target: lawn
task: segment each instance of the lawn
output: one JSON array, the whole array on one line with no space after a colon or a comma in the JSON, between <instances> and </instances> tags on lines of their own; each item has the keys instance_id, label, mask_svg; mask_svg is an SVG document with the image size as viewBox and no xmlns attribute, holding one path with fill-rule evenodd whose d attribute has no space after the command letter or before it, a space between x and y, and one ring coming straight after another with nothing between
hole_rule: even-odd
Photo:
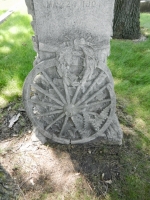
<instances>
[{"instance_id":1,"label":"lawn","mask_svg":"<svg viewBox=\"0 0 150 200\"><path fill-rule=\"evenodd\" d=\"M25 78L30 70L32 69L32 63L34 59L35 55L35 53L33 49L31 40L31 36L33 33L30 23L31 19L30 16L25 15L17 13L13 13L11 17L7 19L4 23L0 25L0 104L1 106L5 105L10 101L15 99L16 97L21 96L23 83Z\"/></svg>"},{"instance_id":2,"label":"lawn","mask_svg":"<svg viewBox=\"0 0 150 200\"><path fill-rule=\"evenodd\" d=\"M123 146L115 148L119 151L115 154L119 169L118 179L113 180L113 183L109 185L109 188L105 197L106 200L150 200L150 14L142 13L141 16L141 32L147 37L145 41L113 40L111 42L111 54L108 59L108 66L110 67L115 83L115 90L117 98L117 112L124 134ZM27 15L18 13L14 13L7 21L0 25L0 107L2 108L7 106L9 102L17 102L21 96L24 79L32 68L32 64L35 58L35 53L32 46L31 37L34 34L30 25L31 18ZM97 196L97 193L100 176L93 176L89 181L90 186L95 193L91 195L86 192L86 188L83 188L82 179L79 179L77 184L76 193L67 194L65 200L69 199L76 200L93 200L104 199ZM107 157L110 152L110 147L100 147L101 150L97 149L95 150L96 154L92 154L91 159L98 159L94 162L101 162L99 158ZM34 198L34 191L33 191L32 199L38 200L39 199L47 200L56 199L62 199L60 194L53 196L53 192L49 192L41 193L39 198ZM98 184L94 185L96 181Z\"/></svg>"},{"instance_id":3,"label":"lawn","mask_svg":"<svg viewBox=\"0 0 150 200\"><path fill-rule=\"evenodd\" d=\"M6 11L7 10L0 10L0 15L4 14Z\"/></svg>"},{"instance_id":4,"label":"lawn","mask_svg":"<svg viewBox=\"0 0 150 200\"><path fill-rule=\"evenodd\" d=\"M150 14L141 14L141 22L142 32L147 36L147 40L142 42L127 41L117 40L112 40L111 44L111 56L109 57L108 64L112 72L114 78L115 84L115 88L117 95L117 97L126 100L127 104L126 111L133 117L134 123L135 128L136 128L142 132L150 139L150 81L150 22Z\"/></svg>"}]
</instances>

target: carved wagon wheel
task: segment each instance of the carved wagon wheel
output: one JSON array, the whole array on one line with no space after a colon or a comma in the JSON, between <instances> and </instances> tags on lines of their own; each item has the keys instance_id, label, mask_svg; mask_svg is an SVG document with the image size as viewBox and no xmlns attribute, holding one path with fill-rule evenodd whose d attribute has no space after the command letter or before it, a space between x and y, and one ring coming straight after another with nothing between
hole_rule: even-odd
<instances>
[{"instance_id":1,"label":"carved wagon wheel","mask_svg":"<svg viewBox=\"0 0 150 200\"><path fill-rule=\"evenodd\" d=\"M97 56L93 47L83 39L75 39L73 43L63 43L56 53L56 58L51 59L41 62L30 72L25 81L23 93L24 102L27 113L34 126L46 137L56 142L63 143L73 143L71 144L84 143L93 140L99 136L107 138L106 132L105 132L111 123L115 112L115 97L112 85L112 78L108 69L103 62L99 61Z\"/></svg>"},{"instance_id":2,"label":"carved wagon wheel","mask_svg":"<svg viewBox=\"0 0 150 200\"><path fill-rule=\"evenodd\" d=\"M30 72L25 81L23 93L24 102L25 108L29 117L32 122L44 136L56 142L66 144L70 143L74 144L88 142L94 139L99 136L106 137L105 133L104 133L109 126L112 121L113 116L115 111L115 101L113 89L111 87L110 81L107 75L107 72L103 70L98 67L94 69L92 75L86 77L86 82L85 79L85 74L80 66L76 66L75 70L73 65L70 67L68 77L64 75L60 76L61 72L58 71L60 65L57 59L52 59L41 62Z\"/></svg>"}]
</instances>

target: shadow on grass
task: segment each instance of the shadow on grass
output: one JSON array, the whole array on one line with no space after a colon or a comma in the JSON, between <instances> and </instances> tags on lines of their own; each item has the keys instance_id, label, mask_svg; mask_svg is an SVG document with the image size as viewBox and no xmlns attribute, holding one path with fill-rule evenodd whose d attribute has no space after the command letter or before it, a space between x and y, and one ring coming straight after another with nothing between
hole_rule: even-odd
<instances>
[{"instance_id":1,"label":"shadow on grass","mask_svg":"<svg viewBox=\"0 0 150 200\"><path fill-rule=\"evenodd\" d=\"M135 41L112 40L111 44L111 54L108 60L108 64L111 70L115 83L115 90L118 98L122 99L126 102L126 106L125 110L132 116L133 120L133 125L137 129L146 134L150 140L150 122L149 124L150 116L150 86L149 88L150 82L150 77L149 79L150 69L149 65L150 61L149 51L150 41L150 29L146 41L133 42Z\"/></svg>"}]
</instances>

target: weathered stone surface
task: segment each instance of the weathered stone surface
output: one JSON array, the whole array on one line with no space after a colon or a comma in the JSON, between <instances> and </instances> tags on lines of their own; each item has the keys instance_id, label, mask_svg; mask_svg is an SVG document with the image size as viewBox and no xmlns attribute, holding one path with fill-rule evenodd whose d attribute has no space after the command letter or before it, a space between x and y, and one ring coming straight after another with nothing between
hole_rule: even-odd
<instances>
[{"instance_id":1,"label":"weathered stone surface","mask_svg":"<svg viewBox=\"0 0 150 200\"><path fill-rule=\"evenodd\" d=\"M110 45L110 40L112 33L112 25L114 0L102 0L94 1L72 0L68 1L64 0L42 0L26 0L29 12L33 17L32 25L36 35L33 39L34 47L38 54L34 64L34 68L27 77L25 82L23 94L24 102L27 113L33 124L44 136L56 142L67 144L69 143L76 144L94 141L97 140L103 142L114 144L122 144L122 132L119 126L119 123L115 113L116 103L111 72L106 65L107 56L109 55Z\"/></svg>"},{"instance_id":2,"label":"weathered stone surface","mask_svg":"<svg viewBox=\"0 0 150 200\"><path fill-rule=\"evenodd\" d=\"M37 128L35 127L32 132L32 134L31 139L34 144L38 143L37 144L37 145L40 144L45 144L47 142L47 138L39 132Z\"/></svg>"}]
</instances>

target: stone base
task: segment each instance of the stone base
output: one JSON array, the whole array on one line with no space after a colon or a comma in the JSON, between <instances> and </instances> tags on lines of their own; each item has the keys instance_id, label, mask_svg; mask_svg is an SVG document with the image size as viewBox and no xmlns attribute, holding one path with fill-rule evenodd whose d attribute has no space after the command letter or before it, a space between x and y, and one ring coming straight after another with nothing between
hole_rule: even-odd
<instances>
[{"instance_id":1,"label":"stone base","mask_svg":"<svg viewBox=\"0 0 150 200\"><path fill-rule=\"evenodd\" d=\"M120 125L117 116L115 115L113 120L112 122L108 128L104 133L103 136L97 136L97 138L89 142L84 143L87 144L94 146L98 146L102 144L113 145L122 145L122 143L123 133L120 127ZM56 143L52 140L51 140L43 135L36 127L34 127L31 138L32 142L44 144L49 143ZM69 141L71 142L67 144L78 144L72 140Z\"/></svg>"},{"instance_id":2,"label":"stone base","mask_svg":"<svg viewBox=\"0 0 150 200\"><path fill-rule=\"evenodd\" d=\"M39 143L43 144L47 143L47 138L39 132L37 128L35 127L34 127L31 138L32 142L36 142L34 143L38 142L36 143L41 142Z\"/></svg>"}]
</instances>

